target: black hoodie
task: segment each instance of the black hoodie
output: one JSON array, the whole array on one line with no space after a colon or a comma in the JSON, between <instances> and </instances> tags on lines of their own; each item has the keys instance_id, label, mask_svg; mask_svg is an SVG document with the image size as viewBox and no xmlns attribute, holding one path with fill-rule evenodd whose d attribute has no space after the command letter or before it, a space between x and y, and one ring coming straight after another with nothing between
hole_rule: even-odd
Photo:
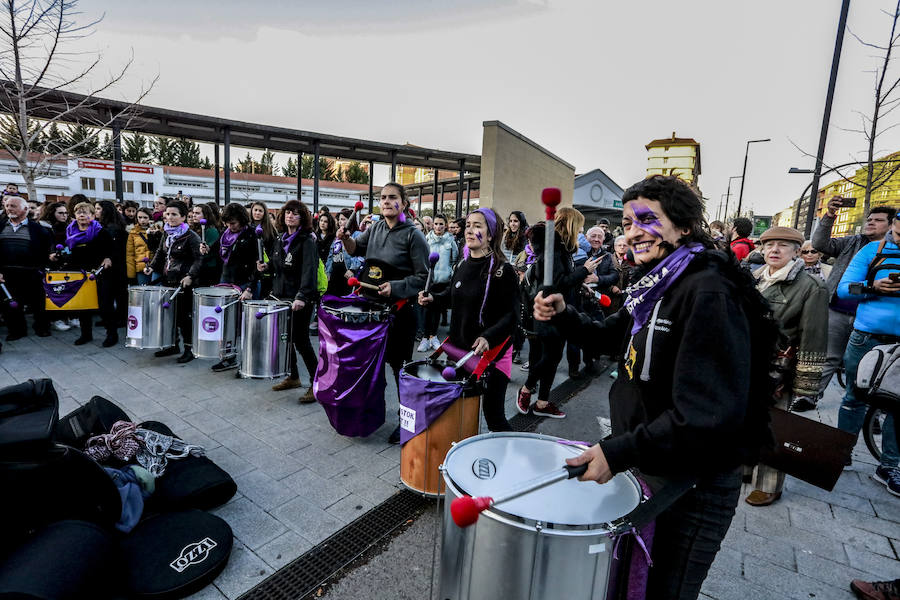
<instances>
[{"instance_id":1,"label":"black hoodie","mask_svg":"<svg viewBox=\"0 0 900 600\"><path fill-rule=\"evenodd\" d=\"M584 348L594 347L613 354L620 347L619 375L609 394L613 437L600 443L613 474L635 467L647 475L677 478L686 476L701 477L732 469L752 458L760 431L749 431L748 404L751 371L749 322L741 304L738 287L731 278L738 265L719 251L707 251L697 256L665 293L649 321L631 338L632 319L624 307L601 324L570 308L551 321L567 339Z\"/></svg>"}]
</instances>

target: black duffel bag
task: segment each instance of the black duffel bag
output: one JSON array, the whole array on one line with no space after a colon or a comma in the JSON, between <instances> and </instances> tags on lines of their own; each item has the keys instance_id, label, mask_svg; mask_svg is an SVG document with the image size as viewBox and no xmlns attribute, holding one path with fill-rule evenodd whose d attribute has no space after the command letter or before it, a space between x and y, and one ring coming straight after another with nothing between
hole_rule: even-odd
<instances>
[{"instance_id":1,"label":"black duffel bag","mask_svg":"<svg viewBox=\"0 0 900 600\"><path fill-rule=\"evenodd\" d=\"M60 419L56 427L56 441L60 443L80 449L84 449L86 443L89 438L97 435L109 433L114 423L118 421L131 421L124 410L109 400L100 396L93 396L89 401Z\"/></svg>"},{"instance_id":2,"label":"black duffel bag","mask_svg":"<svg viewBox=\"0 0 900 600\"><path fill-rule=\"evenodd\" d=\"M0 389L0 457L37 455L49 449L52 444L54 431L58 421L58 397L50 379L33 380Z\"/></svg>"}]
</instances>

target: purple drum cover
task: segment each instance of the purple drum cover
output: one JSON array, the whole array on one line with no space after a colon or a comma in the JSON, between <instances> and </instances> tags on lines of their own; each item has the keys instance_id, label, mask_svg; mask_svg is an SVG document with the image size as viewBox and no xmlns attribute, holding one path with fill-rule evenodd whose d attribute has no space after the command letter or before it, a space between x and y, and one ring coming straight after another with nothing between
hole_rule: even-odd
<instances>
[{"instance_id":1,"label":"purple drum cover","mask_svg":"<svg viewBox=\"0 0 900 600\"><path fill-rule=\"evenodd\" d=\"M86 280L85 278L76 281L54 282L48 282L44 279L43 284L46 296L52 303L58 307L62 307L72 299L78 292Z\"/></svg>"},{"instance_id":2,"label":"purple drum cover","mask_svg":"<svg viewBox=\"0 0 900 600\"><path fill-rule=\"evenodd\" d=\"M399 391L401 418L401 423L404 416L414 421L414 433L401 426L400 431L400 443L404 444L411 439L429 427L454 401L462 396L463 386L458 383L425 380L410 374L404 368L399 375Z\"/></svg>"},{"instance_id":3,"label":"purple drum cover","mask_svg":"<svg viewBox=\"0 0 900 600\"><path fill-rule=\"evenodd\" d=\"M354 295L341 297L327 295L322 298L318 311L319 327L319 360L313 386L315 398L323 407L334 429L342 435L352 437L365 437L377 430L385 421L385 375L384 358L391 319L376 323L349 323L325 310L326 305L332 309L353 306L372 307L372 303Z\"/></svg>"}]
</instances>

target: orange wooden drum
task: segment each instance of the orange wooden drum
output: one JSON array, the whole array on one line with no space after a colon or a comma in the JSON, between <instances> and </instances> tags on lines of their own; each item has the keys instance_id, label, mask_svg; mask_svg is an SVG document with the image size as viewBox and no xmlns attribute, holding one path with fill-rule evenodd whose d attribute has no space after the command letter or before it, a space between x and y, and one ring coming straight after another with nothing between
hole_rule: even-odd
<instances>
[{"instance_id":1,"label":"orange wooden drum","mask_svg":"<svg viewBox=\"0 0 900 600\"><path fill-rule=\"evenodd\" d=\"M454 443L478 434L479 429L481 390L479 384L471 384L463 381L447 382L440 373L444 365L433 365L423 361L407 364L403 370L404 374L426 382L443 383L454 383L462 385L461 395L423 431L410 439L401 447L400 474L401 481L408 489L430 496L439 496L444 491L444 480L439 470L447 453ZM401 422L402 424L405 404L401 395Z\"/></svg>"}]
</instances>

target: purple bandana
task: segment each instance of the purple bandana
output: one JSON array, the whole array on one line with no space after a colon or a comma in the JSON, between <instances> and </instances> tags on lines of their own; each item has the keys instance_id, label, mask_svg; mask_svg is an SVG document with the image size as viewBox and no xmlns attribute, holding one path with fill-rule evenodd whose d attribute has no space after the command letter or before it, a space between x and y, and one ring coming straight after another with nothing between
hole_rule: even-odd
<instances>
[{"instance_id":1,"label":"purple bandana","mask_svg":"<svg viewBox=\"0 0 900 600\"><path fill-rule=\"evenodd\" d=\"M287 254L291 245L293 241L299 232L300 230L299 228L292 234L288 235L288 233L286 232L282 234L282 239L285 256Z\"/></svg>"},{"instance_id":2,"label":"purple bandana","mask_svg":"<svg viewBox=\"0 0 900 600\"><path fill-rule=\"evenodd\" d=\"M92 220L89 224L87 229L83 231L79 229L76 221L72 221L66 228L66 246L71 250L77 245L83 243L87 243L94 239L102 228L99 222Z\"/></svg>"},{"instance_id":3,"label":"purple bandana","mask_svg":"<svg viewBox=\"0 0 900 600\"><path fill-rule=\"evenodd\" d=\"M164 225L164 230L167 236L167 240L166 245L170 248L175 239L186 233L190 229L186 222L182 224L176 227L172 227L168 225Z\"/></svg>"},{"instance_id":4,"label":"purple bandana","mask_svg":"<svg viewBox=\"0 0 900 600\"><path fill-rule=\"evenodd\" d=\"M219 253L224 264L228 264L235 242L248 227L244 226L239 231L232 233L230 229L226 227L219 240L220 246Z\"/></svg>"},{"instance_id":5,"label":"purple bandana","mask_svg":"<svg viewBox=\"0 0 900 600\"><path fill-rule=\"evenodd\" d=\"M458 383L439 381L431 381L419 378L401 369L399 377L399 389L401 426L400 431L400 443L404 444L411 439L426 429L456 400L462 396L462 386Z\"/></svg>"},{"instance_id":6,"label":"purple bandana","mask_svg":"<svg viewBox=\"0 0 900 600\"><path fill-rule=\"evenodd\" d=\"M647 274L626 289L627 296L624 305L633 318L633 326L630 334L635 335L646 323L655 305L695 257L705 249L701 244L694 243L678 247L674 252L666 257Z\"/></svg>"},{"instance_id":7,"label":"purple bandana","mask_svg":"<svg viewBox=\"0 0 900 600\"><path fill-rule=\"evenodd\" d=\"M82 278L76 280L48 282L45 278L43 284L46 297L57 307L61 308L73 298L77 295L83 285L87 280L87 276L82 272Z\"/></svg>"}]
</instances>

